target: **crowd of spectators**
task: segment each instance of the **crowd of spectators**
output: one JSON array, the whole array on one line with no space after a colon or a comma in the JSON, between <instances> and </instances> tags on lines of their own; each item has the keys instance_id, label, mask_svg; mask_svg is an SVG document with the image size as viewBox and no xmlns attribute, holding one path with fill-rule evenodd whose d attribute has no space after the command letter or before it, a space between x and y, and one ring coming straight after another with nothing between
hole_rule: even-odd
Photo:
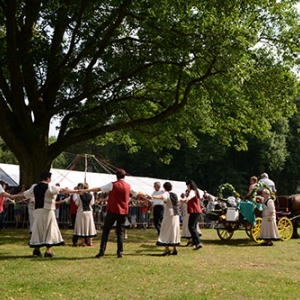
<instances>
[{"instance_id":1,"label":"crowd of spectators","mask_svg":"<svg viewBox=\"0 0 300 300\"><path fill-rule=\"evenodd\" d=\"M13 200L8 197L2 196L0 198L0 211L3 206L1 225L0 223L0 228L28 228L29 232L32 231L30 227L34 205L34 199L17 199ZM137 199L131 198L129 201L129 211L128 220L130 224L130 228L146 229L155 227L154 212L154 205L150 202L145 201L142 199ZM66 201L56 205L56 216L60 228L65 229L74 229L72 218L74 219L74 212L72 209L69 194L59 194L57 197L57 201L66 200ZM107 197L107 193L94 193L95 202L93 206L93 215L96 227L99 231L103 226L106 213ZM13 195L17 193L18 190L25 190L24 185L19 187L6 187L5 189L8 193ZM201 218L199 223L200 227L210 227L211 221L206 218L204 213ZM180 222L182 223L184 214L184 210L180 205L179 209L180 217ZM207 199L204 198L203 207L207 205Z\"/></svg>"}]
</instances>

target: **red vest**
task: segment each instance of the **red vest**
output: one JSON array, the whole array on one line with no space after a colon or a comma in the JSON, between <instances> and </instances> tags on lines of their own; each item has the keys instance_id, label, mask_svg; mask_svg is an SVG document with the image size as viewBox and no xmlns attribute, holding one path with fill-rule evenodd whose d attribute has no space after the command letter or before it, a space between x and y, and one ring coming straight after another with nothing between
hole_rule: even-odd
<instances>
[{"instance_id":1,"label":"red vest","mask_svg":"<svg viewBox=\"0 0 300 300\"><path fill-rule=\"evenodd\" d=\"M77 212L78 207L75 203L73 199L73 193L70 197L70 202L69 200L70 206L70 214L76 214Z\"/></svg>"},{"instance_id":2,"label":"red vest","mask_svg":"<svg viewBox=\"0 0 300 300\"><path fill-rule=\"evenodd\" d=\"M112 183L113 185L112 191L109 192L109 194L106 211L114 213L123 215L127 215L128 213L128 205L130 194L130 185L123 180L119 180L117 181Z\"/></svg>"},{"instance_id":3,"label":"red vest","mask_svg":"<svg viewBox=\"0 0 300 300\"><path fill-rule=\"evenodd\" d=\"M187 208L188 214L195 213L202 213L202 210L200 205L200 201L197 195L191 199L187 202Z\"/></svg>"},{"instance_id":4,"label":"red vest","mask_svg":"<svg viewBox=\"0 0 300 300\"><path fill-rule=\"evenodd\" d=\"M4 208L5 196L0 196L0 212L3 212L4 210Z\"/></svg>"}]
</instances>

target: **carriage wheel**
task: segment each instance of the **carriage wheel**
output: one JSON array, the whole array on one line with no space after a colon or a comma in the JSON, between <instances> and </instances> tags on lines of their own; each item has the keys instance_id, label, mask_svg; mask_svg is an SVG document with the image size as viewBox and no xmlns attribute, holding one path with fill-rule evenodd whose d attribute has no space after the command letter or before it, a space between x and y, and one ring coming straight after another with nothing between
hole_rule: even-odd
<instances>
[{"instance_id":1,"label":"carriage wheel","mask_svg":"<svg viewBox=\"0 0 300 300\"><path fill-rule=\"evenodd\" d=\"M263 242L263 240L259 240L258 238L260 234L260 230L262 221L262 218L256 218L256 225L252 225L251 228L250 233L251 231L251 237L254 242L258 243L258 244Z\"/></svg>"},{"instance_id":2,"label":"carriage wheel","mask_svg":"<svg viewBox=\"0 0 300 300\"><path fill-rule=\"evenodd\" d=\"M234 231L232 230L230 230L222 228L218 228L217 231L217 233L220 239L223 240L230 240L234 233Z\"/></svg>"},{"instance_id":3,"label":"carriage wheel","mask_svg":"<svg viewBox=\"0 0 300 300\"><path fill-rule=\"evenodd\" d=\"M283 217L278 220L278 222L277 226L279 233L280 238L282 241L286 241L290 239L292 239L291 238L293 234L293 225L291 221L291 220L286 217Z\"/></svg>"}]
</instances>

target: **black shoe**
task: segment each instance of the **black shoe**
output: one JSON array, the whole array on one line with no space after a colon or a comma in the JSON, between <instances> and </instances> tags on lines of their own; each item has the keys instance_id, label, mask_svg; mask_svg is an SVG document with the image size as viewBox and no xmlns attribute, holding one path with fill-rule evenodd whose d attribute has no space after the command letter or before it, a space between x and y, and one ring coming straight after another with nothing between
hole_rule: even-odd
<instances>
[{"instance_id":1,"label":"black shoe","mask_svg":"<svg viewBox=\"0 0 300 300\"><path fill-rule=\"evenodd\" d=\"M171 251L169 250L160 255L163 256L169 256L171 253Z\"/></svg>"},{"instance_id":2,"label":"black shoe","mask_svg":"<svg viewBox=\"0 0 300 300\"><path fill-rule=\"evenodd\" d=\"M178 254L177 250L175 250L170 254L173 255L177 255Z\"/></svg>"},{"instance_id":3,"label":"black shoe","mask_svg":"<svg viewBox=\"0 0 300 300\"><path fill-rule=\"evenodd\" d=\"M263 242L258 245L262 246L267 246L267 243L265 242Z\"/></svg>"},{"instance_id":4,"label":"black shoe","mask_svg":"<svg viewBox=\"0 0 300 300\"><path fill-rule=\"evenodd\" d=\"M202 248L202 244L200 244L196 246L193 250L198 250Z\"/></svg>"},{"instance_id":5,"label":"black shoe","mask_svg":"<svg viewBox=\"0 0 300 300\"><path fill-rule=\"evenodd\" d=\"M268 242L264 242L259 245L264 246L273 246L273 245L272 241L271 243Z\"/></svg>"},{"instance_id":6,"label":"black shoe","mask_svg":"<svg viewBox=\"0 0 300 300\"><path fill-rule=\"evenodd\" d=\"M117 254L118 259L119 258L122 258L123 257L122 254Z\"/></svg>"},{"instance_id":7,"label":"black shoe","mask_svg":"<svg viewBox=\"0 0 300 300\"><path fill-rule=\"evenodd\" d=\"M33 256L43 257L42 256L42 254L40 250L34 249L33 252Z\"/></svg>"},{"instance_id":8,"label":"black shoe","mask_svg":"<svg viewBox=\"0 0 300 300\"><path fill-rule=\"evenodd\" d=\"M54 254L52 252L48 253L50 252L45 252L44 255L44 257L49 257L53 258L54 256Z\"/></svg>"},{"instance_id":9,"label":"black shoe","mask_svg":"<svg viewBox=\"0 0 300 300\"><path fill-rule=\"evenodd\" d=\"M189 247L187 246L192 246L192 242L190 241L184 246Z\"/></svg>"},{"instance_id":10,"label":"black shoe","mask_svg":"<svg viewBox=\"0 0 300 300\"><path fill-rule=\"evenodd\" d=\"M100 251L95 257L95 258L99 258L103 256L104 256L104 252L102 252Z\"/></svg>"}]
</instances>

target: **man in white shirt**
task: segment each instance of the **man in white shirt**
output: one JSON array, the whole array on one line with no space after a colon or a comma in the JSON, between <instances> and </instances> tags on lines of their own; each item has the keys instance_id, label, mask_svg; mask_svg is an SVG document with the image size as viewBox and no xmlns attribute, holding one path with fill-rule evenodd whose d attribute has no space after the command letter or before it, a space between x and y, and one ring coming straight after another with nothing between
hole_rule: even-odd
<instances>
[{"instance_id":1,"label":"man in white shirt","mask_svg":"<svg viewBox=\"0 0 300 300\"><path fill-rule=\"evenodd\" d=\"M270 178L269 180L269 177L267 173L263 173L260 175L260 179L259 182L263 183L269 186L271 192L272 192L276 193L276 189L275 184ZM262 189L264 188L260 188L260 190Z\"/></svg>"},{"instance_id":2,"label":"man in white shirt","mask_svg":"<svg viewBox=\"0 0 300 300\"><path fill-rule=\"evenodd\" d=\"M158 233L158 235L159 237L161 225L163 217L164 211L163 201L154 199L150 200L151 203L153 208L153 217L154 225ZM156 196L161 195L165 192L161 189L161 185L160 182L155 182L154 185L154 190L152 194L152 196Z\"/></svg>"}]
</instances>

